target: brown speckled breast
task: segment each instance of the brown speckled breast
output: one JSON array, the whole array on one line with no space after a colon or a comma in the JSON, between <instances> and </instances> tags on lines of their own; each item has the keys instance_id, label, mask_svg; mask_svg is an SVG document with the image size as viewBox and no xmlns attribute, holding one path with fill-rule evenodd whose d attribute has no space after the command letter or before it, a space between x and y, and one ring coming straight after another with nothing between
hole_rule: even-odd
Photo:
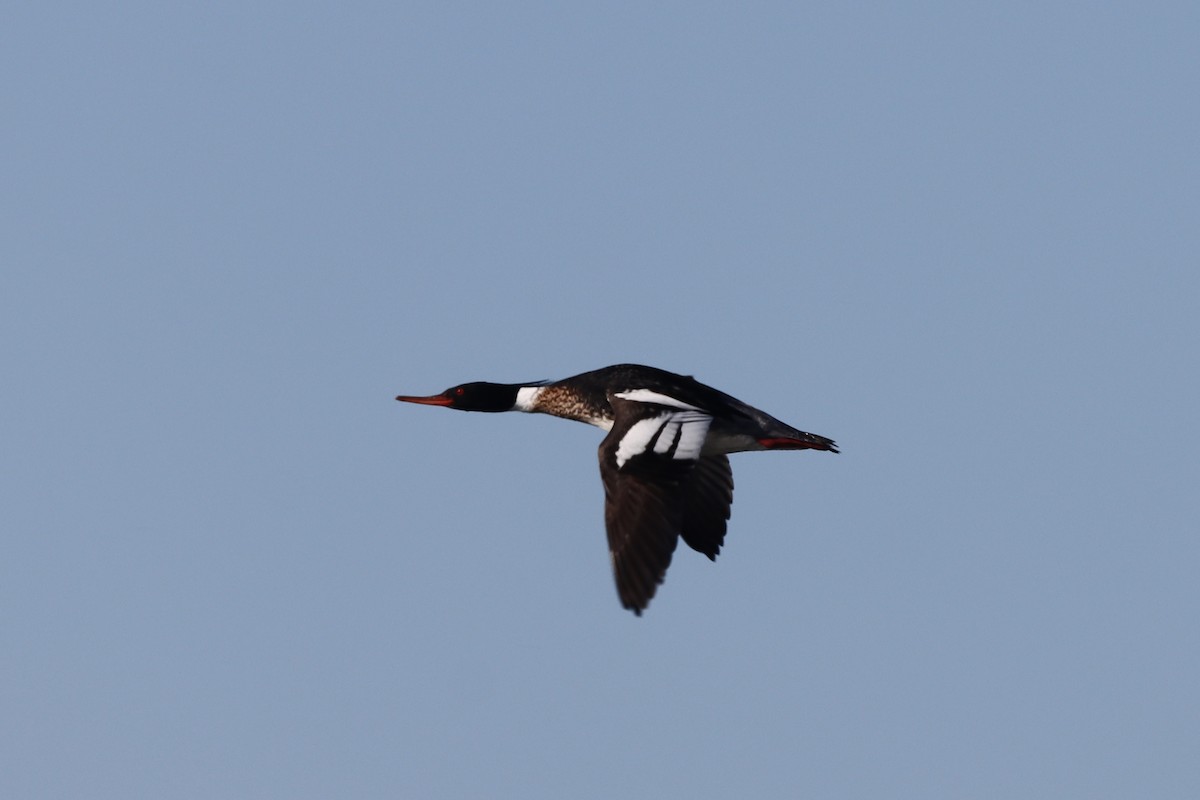
<instances>
[{"instance_id":1,"label":"brown speckled breast","mask_svg":"<svg viewBox=\"0 0 1200 800\"><path fill-rule=\"evenodd\" d=\"M540 390L534 403L534 411L605 427L612 426L612 411L605 399L585 397L570 387L558 385L547 385Z\"/></svg>"}]
</instances>

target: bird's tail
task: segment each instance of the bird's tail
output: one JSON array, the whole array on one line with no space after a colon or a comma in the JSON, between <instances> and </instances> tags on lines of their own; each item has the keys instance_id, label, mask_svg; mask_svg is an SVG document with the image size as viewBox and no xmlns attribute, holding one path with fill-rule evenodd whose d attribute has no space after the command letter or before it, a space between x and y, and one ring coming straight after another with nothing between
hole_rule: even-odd
<instances>
[{"instance_id":1,"label":"bird's tail","mask_svg":"<svg viewBox=\"0 0 1200 800\"><path fill-rule=\"evenodd\" d=\"M839 453L834 441L825 437L797 430L798 436L779 436L758 438L757 442L767 450L790 450L811 449Z\"/></svg>"}]
</instances>

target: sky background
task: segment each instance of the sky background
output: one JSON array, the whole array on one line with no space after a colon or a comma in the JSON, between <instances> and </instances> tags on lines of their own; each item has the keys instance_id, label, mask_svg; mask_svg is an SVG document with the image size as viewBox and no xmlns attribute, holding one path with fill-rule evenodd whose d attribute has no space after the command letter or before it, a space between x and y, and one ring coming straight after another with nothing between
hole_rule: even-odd
<instances>
[{"instance_id":1,"label":"sky background","mask_svg":"<svg viewBox=\"0 0 1200 800\"><path fill-rule=\"evenodd\" d=\"M1200 359L1200 7L1195 3L858 3L212 3L9 3L0 15L0 493L0 796L11 798L1107 798L1200 796ZM691 374L803 429L835 438L844 452L734 455L737 488L727 546L715 565L684 547L643 619L620 609L608 566L594 428L544 417L469 415L393 402L473 379L513 382L562 377L626 360Z\"/></svg>"}]
</instances>

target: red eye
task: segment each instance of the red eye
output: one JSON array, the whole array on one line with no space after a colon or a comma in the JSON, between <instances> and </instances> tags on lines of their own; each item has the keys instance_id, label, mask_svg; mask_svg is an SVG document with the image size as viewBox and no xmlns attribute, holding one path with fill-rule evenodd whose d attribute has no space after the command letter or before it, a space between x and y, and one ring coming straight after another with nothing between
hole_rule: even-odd
<instances>
[{"instance_id":1,"label":"red eye","mask_svg":"<svg viewBox=\"0 0 1200 800\"><path fill-rule=\"evenodd\" d=\"M464 393L464 389L460 387L455 389L455 395L458 396L462 396Z\"/></svg>"}]
</instances>

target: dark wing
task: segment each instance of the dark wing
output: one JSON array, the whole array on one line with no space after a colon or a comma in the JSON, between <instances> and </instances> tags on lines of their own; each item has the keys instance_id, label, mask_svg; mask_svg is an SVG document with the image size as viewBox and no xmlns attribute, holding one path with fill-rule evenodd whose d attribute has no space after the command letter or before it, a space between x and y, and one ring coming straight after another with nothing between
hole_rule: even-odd
<instances>
[{"instance_id":1,"label":"dark wing","mask_svg":"<svg viewBox=\"0 0 1200 800\"><path fill-rule=\"evenodd\" d=\"M677 487L611 471L602 471L605 487L605 519L613 572L621 605L640 615L663 581L677 543L681 522L680 506L676 501Z\"/></svg>"},{"instance_id":2,"label":"dark wing","mask_svg":"<svg viewBox=\"0 0 1200 800\"><path fill-rule=\"evenodd\" d=\"M725 454L701 458L681 485L683 514L681 536L688 546L714 560L722 546L730 513L734 486L729 462Z\"/></svg>"},{"instance_id":3,"label":"dark wing","mask_svg":"<svg viewBox=\"0 0 1200 800\"><path fill-rule=\"evenodd\" d=\"M614 576L622 605L640 615L663 580L681 532L692 515L686 510L688 497L718 481L706 468L699 483L690 482L712 417L691 407L671 407L615 398L611 401L616 421L599 448L600 469L605 489L605 519ZM692 522L700 540L709 546L714 532L711 526ZM716 547L725 530L721 519Z\"/></svg>"}]
</instances>

